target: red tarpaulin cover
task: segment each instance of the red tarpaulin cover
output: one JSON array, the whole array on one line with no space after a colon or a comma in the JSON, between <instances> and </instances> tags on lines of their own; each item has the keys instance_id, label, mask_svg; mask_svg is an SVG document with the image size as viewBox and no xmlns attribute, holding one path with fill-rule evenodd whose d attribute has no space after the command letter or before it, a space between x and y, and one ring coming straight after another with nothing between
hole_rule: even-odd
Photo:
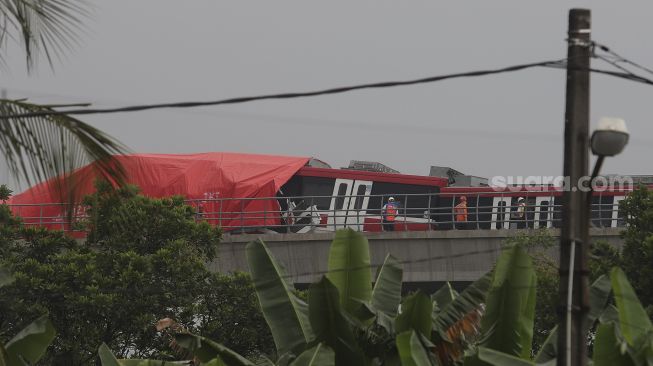
<instances>
[{"instance_id":1,"label":"red tarpaulin cover","mask_svg":"<svg viewBox=\"0 0 653 366\"><path fill-rule=\"evenodd\" d=\"M144 195L152 197L164 197L178 194L188 199L244 198L274 197L281 187L302 167L308 162L309 158L250 154L213 152L184 155L160 154L139 154L119 156L117 158L124 166L130 184L138 185ZM224 201L206 201L201 209L206 214L202 216L214 224L224 226L227 230L231 227L244 225L249 226L266 226L279 224L279 206L277 200L226 200ZM63 206L48 205L44 206L28 206L32 204L58 203L62 201L53 189L49 189L48 183L41 183L14 197L9 201L15 214L26 219L26 223L51 222L64 217ZM85 179L79 186L79 190L82 195L94 193L94 179ZM81 177L92 176L93 168L91 164L76 171L74 175ZM249 213L247 215L227 214L241 211ZM53 228L58 225L45 225Z\"/></svg>"}]
</instances>

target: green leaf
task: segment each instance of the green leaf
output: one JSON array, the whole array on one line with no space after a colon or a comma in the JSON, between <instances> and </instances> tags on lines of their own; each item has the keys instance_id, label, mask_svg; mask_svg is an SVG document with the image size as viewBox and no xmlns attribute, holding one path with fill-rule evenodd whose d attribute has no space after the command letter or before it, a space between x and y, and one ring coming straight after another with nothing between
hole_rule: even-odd
<instances>
[{"instance_id":1,"label":"green leaf","mask_svg":"<svg viewBox=\"0 0 653 366\"><path fill-rule=\"evenodd\" d=\"M617 329L615 323L610 323L606 324L599 324L594 344L594 354L593 356L594 366L635 366L629 355L623 351L625 347L624 346L619 339L616 334Z\"/></svg>"},{"instance_id":2,"label":"green leaf","mask_svg":"<svg viewBox=\"0 0 653 366\"><path fill-rule=\"evenodd\" d=\"M191 366L193 365L192 361L166 361L158 360L136 359L122 359L118 361L120 366ZM215 359L207 363L203 363L202 366L227 366L219 359Z\"/></svg>"},{"instance_id":3,"label":"green leaf","mask_svg":"<svg viewBox=\"0 0 653 366\"><path fill-rule=\"evenodd\" d=\"M118 360L109 348L104 342L98 349L98 353L101 363L102 366L121 366L121 365Z\"/></svg>"},{"instance_id":4,"label":"green leaf","mask_svg":"<svg viewBox=\"0 0 653 366\"><path fill-rule=\"evenodd\" d=\"M588 314L587 325L585 332L588 332L593 326L596 321L606 309L609 303L612 291L610 278L606 275L602 275L593 282L590 288L589 300L590 306L590 310Z\"/></svg>"},{"instance_id":5,"label":"green leaf","mask_svg":"<svg viewBox=\"0 0 653 366\"><path fill-rule=\"evenodd\" d=\"M203 337L191 334L179 333L174 336L175 340L179 346L189 351L202 362L209 362L216 358L220 358L227 366L254 366L254 364L234 351L218 343Z\"/></svg>"},{"instance_id":6,"label":"green leaf","mask_svg":"<svg viewBox=\"0 0 653 366\"><path fill-rule=\"evenodd\" d=\"M329 347L323 343L316 344L316 346L305 351L295 360L289 365L294 366L331 366L335 365L335 354L333 350Z\"/></svg>"},{"instance_id":7,"label":"green leaf","mask_svg":"<svg viewBox=\"0 0 653 366\"><path fill-rule=\"evenodd\" d=\"M192 365L192 361L166 361L156 360L134 359L118 360L105 343L104 343L98 348L98 353L102 366L174 366ZM217 364L214 366L223 365L221 364Z\"/></svg>"},{"instance_id":8,"label":"green leaf","mask_svg":"<svg viewBox=\"0 0 653 366\"><path fill-rule=\"evenodd\" d=\"M621 269L616 267L612 269L610 276L615 299L617 305L619 316L619 322L622 333L629 345L634 346L637 340L652 329L651 321L642 305L639 301L632 287Z\"/></svg>"},{"instance_id":9,"label":"green leaf","mask_svg":"<svg viewBox=\"0 0 653 366\"><path fill-rule=\"evenodd\" d=\"M397 349L400 357L402 366L427 366L436 365L436 362L429 356L430 352L423 344L420 340L419 335L414 330L410 330L397 335L396 340Z\"/></svg>"},{"instance_id":10,"label":"green leaf","mask_svg":"<svg viewBox=\"0 0 653 366\"><path fill-rule=\"evenodd\" d=\"M590 307L587 324L588 328L586 334L596 321L606 310L608 306L611 292L611 284L608 276L602 275L591 285L589 297ZM555 359L557 356L557 326L552 329L541 348L540 351L535 359L537 363L543 363Z\"/></svg>"},{"instance_id":11,"label":"green leaf","mask_svg":"<svg viewBox=\"0 0 653 366\"><path fill-rule=\"evenodd\" d=\"M312 328L315 332L316 340L324 343L335 350L336 363L340 365L356 365L363 364L363 356L362 351L358 349L351 324L342 309L339 299L339 293L336 287L332 284L328 278L323 277L320 281L312 285L309 290L309 316Z\"/></svg>"},{"instance_id":12,"label":"green leaf","mask_svg":"<svg viewBox=\"0 0 653 366\"><path fill-rule=\"evenodd\" d=\"M4 34L3 37L18 40L22 43L25 53L27 70L31 71L35 66L42 52L49 63L53 67L53 58L60 59L64 51L78 44L80 30L82 30L82 21L89 13L89 4L79 0L51 0L43 2L23 1L0 2L1 13L7 23L11 25L9 30L16 30L20 34ZM0 55L0 62L5 62L4 58ZM0 48L7 47L4 41Z\"/></svg>"},{"instance_id":13,"label":"green leaf","mask_svg":"<svg viewBox=\"0 0 653 366\"><path fill-rule=\"evenodd\" d=\"M9 365L22 365L26 361L30 364L36 363L45 353L46 350L55 337L56 333L52 324L46 315L44 315L34 321L22 330L5 345Z\"/></svg>"},{"instance_id":14,"label":"green leaf","mask_svg":"<svg viewBox=\"0 0 653 366\"><path fill-rule=\"evenodd\" d=\"M0 288L10 284L13 283L14 279L10 272L6 269L4 267L0 267Z\"/></svg>"},{"instance_id":15,"label":"green leaf","mask_svg":"<svg viewBox=\"0 0 653 366\"><path fill-rule=\"evenodd\" d=\"M227 366L221 359L217 358L205 363L202 363L202 366ZM193 364L188 364L191 365ZM166 365L161 365L164 366ZM166 364L167 366L167 363Z\"/></svg>"},{"instance_id":16,"label":"green leaf","mask_svg":"<svg viewBox=\"0 0 653 366\"><path fill-rule=\"evenodd\" d=\"M29 184L33 181L48 181L48 188L59 195L59 199L68 203L78 203L81 199L78 188L84 180L95 179L99 177L121 184L126 181L126 174L123 167L114 156L126 153L126 148L114 139L92 126L72 117L61 114L24 118L9 118L0 122L0 149L3 153L10 172L17 178L21 177ZM28 113L54 112L54 107L42 106L22 101L0 100L0 114L10 116ZM72 174L76 169L93 162L94 174ZM65 0L38 1L38 12L44 11L49 5L58 3L62 4ZM25 4L34 2L20 1Z\"/></svg>"},{"instance_id":17,"label":"green leaf","mask_svg":"<svg viewBox=\"0 0 653 366\"><path fill-rule=\"evenodd\" d=\"M0 346L0 366L8 366L8 362L7 358L8 358L6 351L3 345L1 343Z\"/></svg>"},{"instance_id":18,"label":"green leaf","mask_svg":"<svg viewBox=\"0 0 653 366\"><path fill-rule=\"evenodd\" d=\"M532 362L507 354L491 349L483 347L479 347L478 352L478 359L488 364L494 366L531 366L535 365Z\"/></svg>"},{"instance_id":19,"label":"green leaf","mask_svg":"<svg viewBox=\"0 0 653 366\"><path fill-rule=\"evenodd\" d=\"M335 285L339 292L340 296L340 301L344 309L354 315L363 302L370 302L372 293L369 248L367 238L362 234L350 229L346 229L337 231L330 248L328 263L328 271L327 278Z\"/></svg>"},{"instance_id":20,"label":"green leaf","mask_svg":"<svg viewBox=\"0 0 653 366\"><path fill-rule=\"evenodd\" d=\"M477 310L481 304L485 303L488 290L489 290L492 278L492 271L488 273L468 286L464 291L457 296L448 305L439 305L439 311L433 313L433 324L434 328L438 333L442 334L461 319L471 312Z\"/></svg>"},{"instance_id":21,"label":"green leaf","mask_svg":"<svg viewBox=\"0 0 653 366\"><path fill-rule=\"evenodd\" d=\"M459 294L453 289L448 281L443 286L438 289L435 293L431 295L431 299L436 302L437 308L434 306L434 314L437 310L437 312L446 307L455 300L455 299Z\"/></svg>"},{"instance_id":22,"label":"green leaf","mask_svg":"<svg viewBox=\"0 0 653 366\"><path fill-rule=\"evenodd\" d=\"M388 254L385 259L380 271L372 292L372 297L371 304L373 308L391 317L397 316L398 307L401 301L401 294L403 270L397 260L392 255Z\"/></svg>"},{"instance_id":23,"label":"green leaf","mask_svg":"<svg viewBox=\"0 0 653 366\"><path fill-rule=\"evenodd\" d=\"M430 298L421 292L416 292L416 293L407 297L402 304L401 308L401 312L397 317L395 323L397 333L414 330L426 337L430 337L432 326L431 316L433 309L433 304Z\"/></svg>"},{"instance_id":24,"label":"green leaf","mask_svg":"<svg viewBox=\"0 0 653 366\"><path fill-rule=\"evenodd\" d=\"M285 281L286 275L282 268L275 260L264 243L258 240L248 243L246 250L247 258L252 278L261 307L264 316L272 333L277 350L280 355L288 352L298 346L307 344L315 338L309 322L307 304L296 296L291 285Z\"/></svg>"},{"instance_id":25,"label":"green leaf","mask_svg":"<svg viewBox=\"0 0 653 366\"><path fill-rule=\"evenodd\" d=\"M481 329L482 337L480 342L481 346L524 359L530 358L534 319L536 279L530 256L519 246L514 246L504 251L501 255L495 268L491 287L487 297L487 305L486 312L481 322Z\"/></svg>"}]
</instances>

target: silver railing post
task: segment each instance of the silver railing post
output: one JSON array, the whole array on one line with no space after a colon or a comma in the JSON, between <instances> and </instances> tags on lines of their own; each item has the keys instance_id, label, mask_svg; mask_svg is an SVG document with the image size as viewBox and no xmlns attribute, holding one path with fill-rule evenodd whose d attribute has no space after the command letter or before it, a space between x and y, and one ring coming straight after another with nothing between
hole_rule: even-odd
<instances>
[{"instance_id":1,"label":"silver railing post","mask_svg":"<svg viewBox=\"0 0 653 366\"><path fill-rule=\"evenodd\" d=\"M457 229L455 219L455 206L456 196L454 195L450 197L452 197L451 206L451 215L450 220L451 218L452 229L456 230Z\"/></svg>"},{"instance_id":2,"label":"silver railing post","mask_svg":"<svg viewBox=\"0 0 653 366\"><path fill-rule=\"evenodd\" d=\"M480 229L479 210L480 195L481 194L477 193L476 198L475 212L476 228L477 230Z\"/></svg>"},{"instance_id":3,"label":"silver railing post","mask_svg":"<svg viewBox=\"0 0 653 366\"><path fill-rule=\"evenodd\" d=\"M264 202L266 202L264 199L263 204L263 226L266 227L267 227L266 215L267 213L267 204Z\"/></svg>"},{"instance_id":4,"label":"silver railing post","mask_svg":"<svg viewBox=\"0 0 653 366\"><path fill-rule=\"evenodd\" d=\"M219 227L221 227L223 226L222 217L223 204L224 198L220 198L219 201Z\"/></svg>"},{"instance_id":5,"label":"silver railing post","mask_svg":"<svg viewBox=\"0 0 653 366\"><path fill-rule=\"evenodd\" d=\"M334 231L337 231L337 221L336 223L337 218L336 216L338 199L338 195L334 196L333 195L332 199L334 203L333 214L333 223Z\"/></svg>"},{"instance_id":6,"label":"silver railing post","mask_svg":"<svg viewBox=\"0 0 653 366\"><path fill-rule=\"evenodd\" d=\"M426 216L425 218L427 219L428 231L432 231L431 214L431 209L432 195L433 194L429 193L428 198L428 204Z\"/></svg>"},{"instance_id":7,"label":"silver railing post","mask_svg":"<svg viewBox=\"0 0 653 366\"><path fill-rule=\"evenodd\" d=\"M245 232L244 231L244 201L242 197L240 200L240 216L241 226L240 224L241 233Z\"/></svg>"},{"instance_id":8,"label":"silver railing post","mask_svg":"<svg viewBox=\"0 0 653 366\"><path fill-rule=\"evenodd\" d=\"M408 201L408 197L406 194L404 197L404 231L408 231L407 224L407 217Z\"/></svg>"}]
</instances>

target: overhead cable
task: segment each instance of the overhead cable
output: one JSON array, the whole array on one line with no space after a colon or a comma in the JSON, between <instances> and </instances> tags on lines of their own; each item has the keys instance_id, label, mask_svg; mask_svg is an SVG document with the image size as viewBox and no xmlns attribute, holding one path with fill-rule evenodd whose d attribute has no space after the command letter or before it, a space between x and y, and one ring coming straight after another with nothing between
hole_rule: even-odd
<instances>
[{"instance_id":1,"label":"overhead cable","mask_svg":"<svg viewBox=\"0 0 653 366\"><path fill-rule=\"evenodd\" d=\"M198 101L167 103L136 105L123 107L94 109L89 108L60 111L55 110L11 115L0 115L0 119L25 118L53 115L77 115L100 114L131 112L168 108L186 108L243 103L264 100L271 100L299 98L343 93L356 90L384 88L431 83L451 79L469 77L478 77L488 75L519 71L531 68L553 66L566 60L561 59L516 65L500 68L442 75L402 81L390 81L339 87L314 91L285 93L240 97L211 101Z\"/></svg>"}]
</instances>

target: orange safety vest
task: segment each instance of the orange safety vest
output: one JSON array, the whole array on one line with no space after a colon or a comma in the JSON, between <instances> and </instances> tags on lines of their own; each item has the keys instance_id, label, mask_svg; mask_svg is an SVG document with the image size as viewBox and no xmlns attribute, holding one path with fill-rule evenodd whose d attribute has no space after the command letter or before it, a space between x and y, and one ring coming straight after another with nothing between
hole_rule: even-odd
<instances>
[{"instance_id":1,"label":"orange safety vest","mask_svg":"<svg viewBox=\"0 0 653 366\"><path fill-rule=\"evenodd\" d=\"M466 222L467 220L468 210L466 202L462 202L457 205L454 207L456 215L455 217L457 222Z\"/></svg>"},{"instance_id":2,"label":"orange safety vest","mask_svg":"<svg viewBox=\"0 0 653 366\"><path fill-rule=\"evenodd\" d=\"M396 205L394 203L390 204L386 204L385 206L384 213L384 219L387 221L395 221L396 216L398 212Z\"/></svg>"}]
</instances>

